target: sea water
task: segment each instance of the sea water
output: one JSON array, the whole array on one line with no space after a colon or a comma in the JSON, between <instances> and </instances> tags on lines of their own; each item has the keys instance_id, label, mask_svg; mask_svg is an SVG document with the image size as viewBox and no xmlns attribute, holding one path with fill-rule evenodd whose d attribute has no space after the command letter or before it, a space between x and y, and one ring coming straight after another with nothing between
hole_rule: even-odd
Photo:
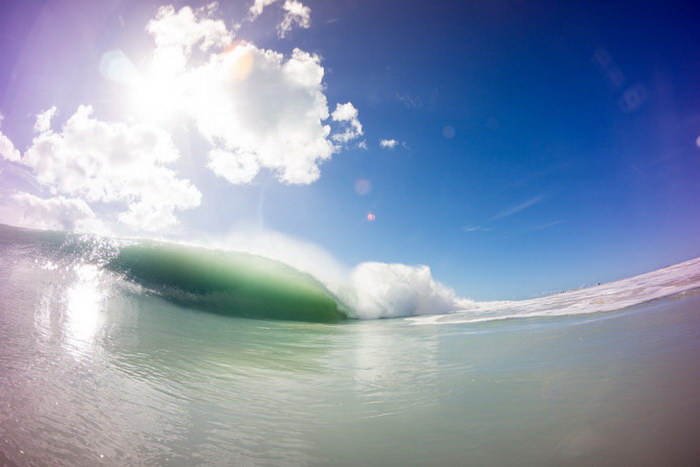
<instances>
[{"instance_id":1,"label":"sea water","mask_svg":"<svg viewBox=\"0 0 700 467\"><path fill-rule=\"evenodd\" d=\"M685 465L700 463L700 295L695 287L614 311L508 319L471 322L464 319L432 319L348 320L330 323L246 318L205 310L201 302L159 293L115 270L66 236L4 228L0 242L0 464L9 465Z\"/></svg>"}]
</instances>

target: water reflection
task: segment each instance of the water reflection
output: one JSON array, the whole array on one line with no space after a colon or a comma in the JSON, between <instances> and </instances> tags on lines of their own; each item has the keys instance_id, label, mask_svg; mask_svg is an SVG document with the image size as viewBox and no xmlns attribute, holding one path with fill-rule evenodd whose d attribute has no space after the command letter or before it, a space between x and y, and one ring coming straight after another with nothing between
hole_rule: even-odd
<instances>
[{"instance_id":1,"label":"water reflection","mask_svg":"<svg viewBox=\"0 0 700 467\"><path fill-rule=\"evenodd\" d=\"M97 266L90 264L79 264L74 267L73 271L74 277L65 293L65 307L67 344L73 349L79 352L85 352L92 346L93 340L102 323L101 312L101 307L106 295L106 286L100 282L100 272Z\"/></svg>"},{"instance_id":2,"label":"water reflection","mask_svg":"<svg viewBox=\"0 0 700 467\"><path fill-rule=\"evenodd\" d=\"M404 386L407 381L412 381L415 385L417 377L419 382L429 385L434 378L437 367L436 358L438 339L434 329L411 332L397 333L397 323L387 322L361 322L352 328L354 340L349 349L354 355L355 364L354 373L354 378L357 388L361 390L371 390L376 387L385 387L389 385L398 389Z\"/></svg>"},{"instance_id":3,"label":"water reflection","mask_svg":"<svg viewBox=\"0 0 700 467\"><path fill-rule=\"evenodd\" d=\"M413 327L409 330L399 322L382 321L384 322L362 322L352 327L351 339L347 349L353 369L353 389L360 409L356 415L360 420L379 417L392 417L409 411L411 406L431 406L437 402L438 379L437 356L439 339L435 329Z\"/></svg>"}]
</instances>

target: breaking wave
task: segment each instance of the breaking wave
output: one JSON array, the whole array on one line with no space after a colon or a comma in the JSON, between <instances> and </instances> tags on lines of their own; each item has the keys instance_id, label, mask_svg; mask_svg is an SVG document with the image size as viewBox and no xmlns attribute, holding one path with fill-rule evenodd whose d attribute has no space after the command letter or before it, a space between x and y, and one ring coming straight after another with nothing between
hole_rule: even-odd
<instances>
[{"instance_id":1,"label":"breaking wave","mask_svg":"<svg viewBox=\"0 0 700 467\"><path fill-rule=\"evenodd\" d=\"M114 279L136 285L139 293L154 294L168 301L191 308L239 317L334 323L349 319L408 318L415 324L444 324L589 313L616 310L647 301L700 288L700 258L623 280L535 299L518 301L478 302L458 297L452 289L434 280L429 267L365 261L349 271L333 265L330 256L316 247L276 237L265 238L266 252L272 243L278 247L268 254L249 243L234 244L235 252L223 247L212 248L140 239L113 239L63 232L38 231L0 225L0 253L9 257L29 259L51 265L92 264Z\"/></svg>"}]
</instances>

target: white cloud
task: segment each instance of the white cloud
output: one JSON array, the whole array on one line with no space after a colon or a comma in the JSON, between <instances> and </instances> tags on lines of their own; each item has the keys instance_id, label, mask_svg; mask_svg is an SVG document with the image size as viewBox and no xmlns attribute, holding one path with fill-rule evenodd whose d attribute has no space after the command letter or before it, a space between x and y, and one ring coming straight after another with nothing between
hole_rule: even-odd
<instances>
[{"instance_id":1,"label":"white cloud","mask_svg":"<svg viewBox=\"0 0 700 467\"><path fill-rule=\"evenodd\" d=\"M290 32L295 25L301 28L308 29L310 26L310 19L311 11L309 7L296 0L285 0L282 6L284 13L282 20L277 26L278 36L283 39L289 31ZM255 0L249 11L249 20L254 21L262 12L268 6L278 2L280 0Z\"/></svg>"},{"instance_id":2,"label":"white cloud","mask_svg":"<svg viewBox=\"0 0 700 467\"><path fill-rule=\"evenodd\" d=\"M153 37L160 51L173 47L182 49L187 55L193 46L199 43L199 47L203 52L215 46L224 46L230 43L234 34L228 30L224 22L211 17L217 9L217 3L211 3L206 7L194 10L187 5L176 12L173 6L164 6L159 8L155 18L148 23L146 29Z\"/></svg>"},{"instance_id":3,"label":"white cloud","mask_svg":"<svg viewBox=\"0 0 700 467\"><path fill-rule=\"evenodd\" d=\"M249 8L250 17L250 21L254 20L263 12L264 8L280 0L254 0L253 5Z\"/></svg>"},{"instance_id":4,"label":"white cloud","mask_svg":"<svg viewBox=\"0 0 700 467\"><path fill-rule=\"evenodd\" d=\"M310 15L311 11L309 7L296 0L285 0L283 7L285 13L283 18L277 28L279 37L284 38L294 25L307 29L310 27Z\"/></svg>"},{"instance_id":5,"label":"white cloud","mask_svg":"<svg viewBox=\"0 0 700 467\"><path fill-rule=\"evenodd\" d=\"M239 153L225 149L216 148L209 151L209 167L215 173L220 176L235 184L241 184L250 183L260 170L260 165L257 159L253 154L244 152Z\"/></svg>"},{"instance_id":6,"label":"white cloud","mask_svg":"<svg viewBox=\"0 0 700 467\"><path fill-rule=\"evenodd\" d=\"M392 149L396 147L399 143L400 142L394 139L383 139L381 140L380 141L380 147L383 148Z\"/></svg>"},{"instance_id":7,"label":"white cloud","mask_svg":"<svg viewBox=\"0 0 700 467\"><path fill-rule=\"evenodd\" d=\"M176 173L162 165L178 159L180 155L165 131L144 124L134 125L104 122L94 119L92 106L81 106L66 122L60 132L51 130L51 118L56 109L50 109L38 116L35 129L44 130L36 136L20 161L32 169L38 181L49 188L52 193L78 197L88 202L122 203L127 205L127 210L119 213L119 220L131 226L147 230L156 230L176 223L175 210L189 209L200 205L201 193L187 180L177 178Z\"/></svg>"},{"instance_id":8,"label":"white cloud","mask_svg":"<svg viewBox=\"0 0 700 467\"><path fill-rule=\"evenodd\" d=\"M41 113L36 116L36 121L34 127L34 131L37 133L41 133L50 130L51 122L55 116L57 111L57 106L52 106L52 107Z\"/></svg>"},{"instance_id":9,"label":"white cloud","mask_svg":"<svg viewBox=\"0 0 700 467\"><path fill-rule=\"evenodd\" d=\"M159 7L156 17L147 24L146 29L152 36L156 45L152 59L144 75L132 83L136 90L133 96L134 105L144 117L150 118L155 117L160 120L170 118L181 109L182 94L186 93L182 82L174 78L185 72L188 60L195 53L206 58L205 53L213 49L220 51L232 43L234 32L228 30L224 22L213 17L218 5L215 2L208 6L194 10L187 6L177 11L171 6ZM200 46L193 51L195 44Z\"/></svg>"},{"instance_id":10,"label":"white cloud","mask_svg":"<svg viewBox=\"0 0 700 467\"><path fill-rule=\"evenodd\" d=\"M7 136L0 132L0 156L10 161L14 162L19 161L20 157L20 153L14 146L11 140Z\"/></svg>"},{"instance_id":11,"label":"white cloud","mask_svg":"<svg viewBox=\"0 0 700 467\"><path fill-rule=\"evenodd\" d=\"M95 210L101 202L100 211L118 212L119 221L139 229L156 230L176 223L175 211L194 208L200 204L201 192L166 166L180 156L169 135L158 126L174 116L189 118L210 146L204 151L213 172L233 183L249 183L263 169L271 170L281 182L309 184L320 177L319 165L341 149L337 142L346 142L362 134L357 109L350 103L338 105L331 119L324 89L324 70L319 56L296 49L288 56L241 42L231 45L236 27L230 28L214 16L216 3L200 9L161 7L146 28L153 38L155 45L151 62L139 73L136 69L121 83L132 88L134 105L143 110L145 118L139 123L106 122L95 119L92 106L82 106L57 130L50 125L59 109L52 107L38 115L34 129L36 134L29 148L22 155L4 134L0 133L0 156L29 167L39 183L50 190L55 201L23 198L26 206L69 205L77 212L85 211L75 203L81 201ZM282 6L286 16L280 28L285 33L293 25L308 27L310 10L296 0L286 0ZM255 1L250 15L258 15L270 0Z\"/></svg>"},{"instance_id":12,"label":"white cloud","mask_svg":"<svg viewBox=\"0 0 700 467\"><path fill-rule=\"evenodd\" d=\"M22 225L27 227L43 229L70 230L78 230L95 232L103 229L102 225L96 218L95 214L84 200L67 198L62 196L46 199L40 198L28 193L21 192L13 194L11 198L19 207L21 211L20 218L16 220Z\"/></svg>"},{"instance_id":13,"label":"white cloud","mask_svg":"<svg viewBox=\"0 0 700 467\"><path fill-rule=\"evenodd\" d=\"M327 137L332 129L322 121L328 118L328 109L322 82L324 71L318 56L295 49L291 57L285 60L282 54L244 44L225 54L213 55L207 64L193 69L183 77L191 97L187 102L188 111L202 134L212 145L209 165L215 173L234 183L248 183L263 168L272 170L281 181L288 183L311 183L320 177L318 163L329 158L336 149Z\"/></svg>"},{"instance_id":14,"label":"white cloud","mask_svg":"<svg viewBox=\"0 0 700 467\"><path fill-rule=\"evenodd\" d=\"M183 13L161 9L159 16L149 23L149 31L156 36L156 47L152 72L156 78L156 88L168 87L167 101L178 103L179 110L193 119L198 130L211 145L208 155L210 168L218 175L233 183L250 183L262 168L273 171L279 180L288 183L311 183L320 177L319 164L341 148L335 146L329 137L331 126L323 122L330 117L323 82L324 70L317 55L295 49L290 57L246 43L239 43L220 53L211 53L206 61L198 60L196 64L188 63L191 57L187 47L179 46L172 60L160 61L159 57L167 56L172 52L161 50L163 43L174 43L157 38L164 28L158 22L169 21ZM335 120L351 127L354 134L362 130L356 115L353 120ZM269 3L257 1L251 8L251 15L260 11ZM195 11L193 19L187 12L188 24L195 24L202 20ZM193 34L191 40L178 42L190 44L204 34ZM351 103L345 105L357 112ZM226 36L219 31L218 37Z\"/></svg>"},{"instance_id":15,"label":"white cloud","mask_svg":"<svg viewBox=\"0 0 700 467\"><path fill-rule=\"evenodd\" d=\"M354 107L352 103L349 102L344 104L337 104L335 109L332 114L333 120L338 121L355 121L358 116L358 110Z\"/></svg>"},{"instance_id":16,"label":"white cloud","mask_svg":"<svg viewBox=\"0 0 700 467\"><path fill-rule=\"evenodd\" d=\"M10 161L16 162L20 160L20 153L15 147L13 143L5 134L0 131L0 156ZM4 117L1 113L0 116L0 130L1 130Z\"/></svg>"},{"instance_id":17,"label":"white cloud","mask_svg":"<svg viewBox=\"0 0 700 467\"><path fill-rule=\"evenodd\" d=\"M359 112L353 105L353 104L349 102L344 104L337 104L335 109L331 115L332 121L345 122L345 130L341 133L337 133L332 136L333 140L344 143L363 135L363 129L358 117Z\"/></svg>"}]
</instances>

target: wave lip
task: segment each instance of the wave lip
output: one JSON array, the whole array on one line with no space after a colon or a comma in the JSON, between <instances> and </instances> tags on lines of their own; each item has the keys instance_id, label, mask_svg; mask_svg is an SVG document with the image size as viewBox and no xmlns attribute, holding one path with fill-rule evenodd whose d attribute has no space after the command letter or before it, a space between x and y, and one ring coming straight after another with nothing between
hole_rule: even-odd
<instances>
[{"instance_id":1,"label":"wave lip","mask_svg":"<svg viewBox=\"0 0 700 467\"><path fill-rule=\"evenodd\" d=\"M123 247L104 267L117 272L167 300L186 306L220 314L240 317L330 323L340 322L348 318L347 309L317 280L280 262L250 254L151 242L141 242Z\"/></svg>"}]
</instances>

